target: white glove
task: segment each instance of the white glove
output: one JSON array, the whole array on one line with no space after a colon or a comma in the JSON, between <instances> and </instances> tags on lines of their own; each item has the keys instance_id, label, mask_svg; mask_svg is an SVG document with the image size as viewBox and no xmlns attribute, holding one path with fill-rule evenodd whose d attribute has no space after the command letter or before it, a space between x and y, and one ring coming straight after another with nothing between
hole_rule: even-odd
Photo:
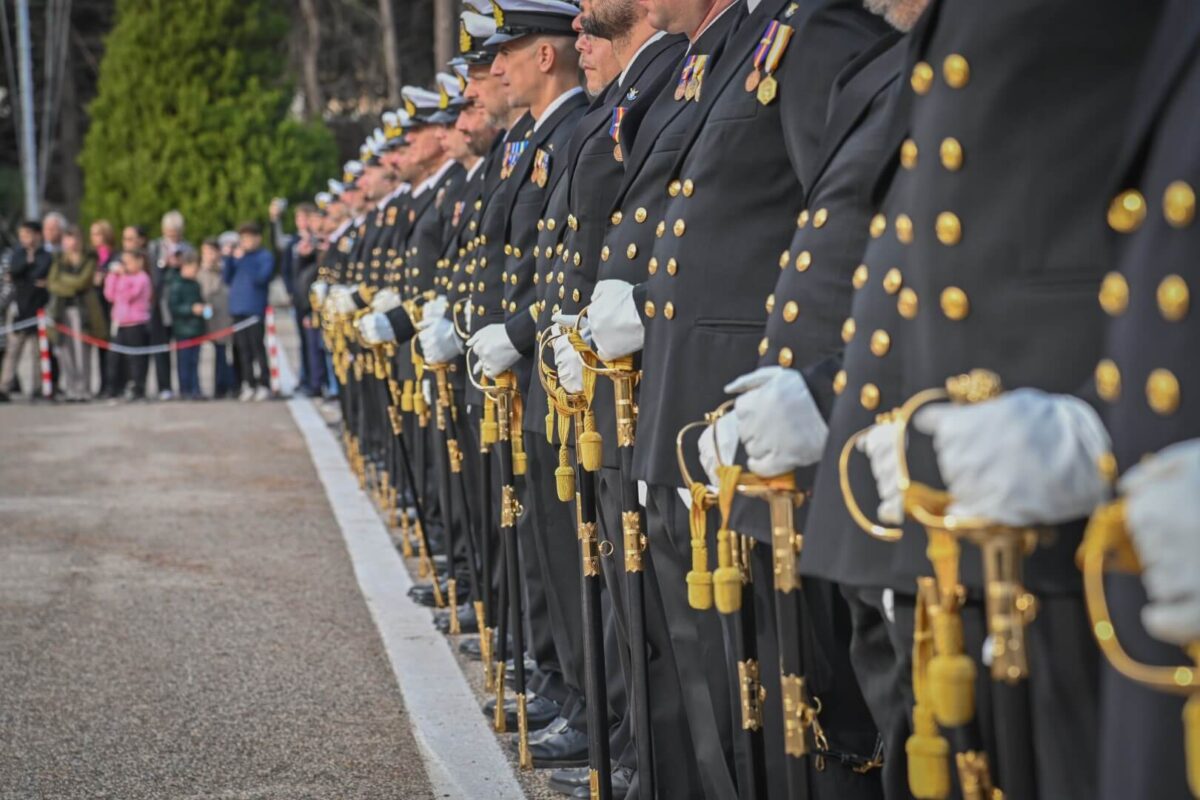
<instances>
[{"instance_id":1,"label":"white glove","mask_svg":"<svg viewBox=\"0 0 1200 800\"><path fill-rule=\"evenodd\" d=\"M453 322L444 316L433 317L425 316L418 325L420 347L426 361L435 364L451 362L463 352L463 343L454 328Z\"/></svg>"},{"instance_id":2,"label":"white glove","mask_svg":"<svg viewBox=\"0 0 1200 800\"><path fill-rule=\"evenodd\" d=\"M772 476L790 472L794 469L818 463L822 457L828 429L803 377L797 371L777 366L769 366L758 369L735 380L724 388L727 393L740 395L735 403L738 422L738 435L744 446L748 457L747 466L758 475Z\"/></svg>"},{"instance_id":3,"label":"white glove","mask_svg":"<svg viewBox=\"0 0 1200 800\"><path fill-rule=\"evenodd\" d=\"M435 298L429 301L422 306L422 319L426 320L446 317L449 309L448 301L445 295L437 295Z\"/></svg>"},{"instance_id":4,"label":"white glove","mask_svg":"<svg viewBox=\"0 0 1200 800\"><path fill-rule=\"evenodd\" d=\"M718 465L732 465L738 442L738 412L734 410L719 417L716 423L705 428L699 438L699 459L708 478L710 487L715 487L719 484ZM716 455L719 447L720 459Z\"/></svg>"},{"instance_id":5,"label":"white glove","mask_svg":"<svg viewBox=\"0 0 1200 800\"><path fill-rule=\"evenodd\" d=\"M640 351L644 344L645 330L633 296L634 285L624 281L611 279L597 282L594 289L588 314L592 336L595 342L597 354L602 360L609 360Z\"/></svg>"},{"instance_id":6,"label":"white glove","mask_svg":"<svg viewBox=\"0 0 1200 800\"><path fill-rule=\"evenodd\" d=\"M1142 580L1150 602L1142 611L1142 620L1146 630L1158 639L1181 646L1200 639L1200 560L1200 529L1196 526L1200 515L1200 438L1173 444L1128 471L1117 485L1126 499L1126 520L1143 568Z\"/></svg>"},{"instance_id":7,"label":"white glove","mask_svg":"<svg viewBox=\"0 0 1200 800\"><path fill-rule=\"evenodd\" d=\"M564 329L573 329L577 327L580 335L589 346L593 346L594 342L589 321L589 317L584 317L582 323L578 323L579 315L559 314L553 317L552 321L560 326Z\"/></svg>"},{"instance_id":8,"label":"white glove","mask_svg":"<svg viewBox=\"0 0 1200 800\"><path fill-rule=\"evenodd\" d=\"M330 290L326 305L328 311L335 315L352 315L358 310L353 298L354 287L342 285L334 285Z\"/></svg>"},{"instance_id":9,"label":"white glove","mask_svg":"<svg viewBox=\"0 0 1200 800\"><path fill-rule=\"evenodd\" d=\"M387 342L395 341L395 334L391 325L385 314L377 312L370 312L359 318L356 323L359 334L365 345L372 346Z\"/></svg>"},{"instance_id":10,"label":"white glove","mask_svg":"<svg viewBox=\"0 0 1200 800\"><path fill-rule=\"evenodd\" d=\"M402 305L402 301L398 293L394 289L385 287L378 290L373 296L370 305L373 311L385 313L394 309Z\"/></svg>"},{"instance_id":11,"label":"white glove","mask_svg":"<svg viewBox=\"0 0 1200 800\"><path fill-rule=\"evenodd\" d=\"M504 325L500 323L495 323L485 327L473 334L467 342L467 346L472 350L478 360L477 373L481 370L489 378L494 379L507 370L520 359L520 354L510 340Z\"/></svg>"},{"instance_id":12,"label":"white glove","mask_svg":"<svg viewBox=\"0 0 1200 800\"><path fill-rule=\"evenodd\" d=\"M856 443L856 448L868 457L876 484L877 492L880 501L877 511L878 520L889 525L898 525L904 522L903 503L898 484L897 431L897 423L882 423L873 425Z\"/></svg>"},{"instance_id":13,"label":"white glove","mask_svg":"<svg viewBox=\"0 0 1200 800\"><path fill-rule=\"evenodd\" d=\"M315 281L310 288L310 294L316 299L314 305L319 308L323 306L328 296L330 287L328 283L324 281Z\"/></svg>"},{"instance_id":14,"label":"white glove","mask_svg":"<svg viewBox=\"0 0 1200 800\"><path fill-rule=\"evenodd\" d=\"M567 335L563 334L554 339L553 344L554 355L559 384L570 394L579 394L583 392L584 365L581 357L569 340Z\"/></svg>"},{"instance_id":15,"label":"white glove","mask_svg":"<svg viewBox=\"0 0 1200 800\"><path fill-rule=\"evenodd\" d=\"M940 404L920 410L913 421L915 428L932 436L940 471L953 500L949 513L984 518L1003 524L1017 526L1058 523L1087 516L1106 497L1106 487L1096 464L1110 448L1109 437L1094 409L1078 398L1030 389L1018 389L995 399L971 405Z\"/></svg>"}]
</instances>

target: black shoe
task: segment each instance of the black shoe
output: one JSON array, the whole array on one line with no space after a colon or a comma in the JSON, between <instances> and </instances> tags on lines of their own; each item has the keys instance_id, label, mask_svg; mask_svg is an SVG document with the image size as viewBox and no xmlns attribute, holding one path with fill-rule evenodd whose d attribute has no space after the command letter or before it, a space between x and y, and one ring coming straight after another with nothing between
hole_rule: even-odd
<instances>
[{"instance_id":1,"label":"black shoe","mask_svg":"<svg viewBox=\"0 0 1200 800\"><path fill-rule=\"evenodd\" d=\"M568 726L560 733L542 738L536 742L530 741L529 747L534 767L539 769L586 766L588 762L588 735ZM515 740L511 745L518 746Z\"/></svg>"},{"instance_id":2,"label":"black shoe","mask_svg":"<svg viewBox=\"0 0 1200 800\"><path fill-rule=\"evenodd\" d=\"M586 790L589 786L589 778L590 770L586 767L573 767L571 768L561 768L553 771L548 781L549 788L558 793L572 797L575 790L581 787Z\"/></svg>"},{"instance_id":3,"label":"black shoe","mask_svg":"<svg viewBox=\"0 0 1200 800\"><path fill-rule=\"evenodd\" d=\"M557 719L561 710L559 705L548 699L536 694L528 694L526 708L527 723L529 732L541 730ZM518 727L517 705L515 697L507 697L505 703L506 729L510 731L516 731ZM489 719L494 719L495 698L491 697L485 702L482 708L483 715Z\"/></svg>"},{"instance_id":4,"label":"black shoe","mask_svg":"<svg viewBox=\"0 0 1200 800\"><path fill-rule=\"evenodd\" d=\"M458 616L461 633L478 633L478 626L473 604L466 602L457 607ZM439 631L445 634L450 633L451 611L447 609L435 612L434 622Z\"/></svg>"},{"instance_id":5,"label":"black shoe","mask_svg":"<svg viewBox=\"0 0 1200 800\"><path fill-rule=\"evenodd\" d=\"M635 771L630 767L616 766L611 773L612 797L616 800L623 800L628 794ZM584 769L585 783L581 786L575 788L569 795L574 798L582 798L586 800L591 797L589 786L585 779L589 771Z\"/></svg>"},{"instance_id":6,"label":"black shoe","mask_svg":"<svg viewBox=\"0 0 1200 800\"><path fill-rule=\"evenodd\" d=\"M414 602L420 605L431 608L436 607L436 596L433 590L432 584L419 584L410 589L409 595ZM439 587L443 601L448 600L448 589L444 581L439 581Z\"/></svg>"},{"instance_id":7,"label":"black shoe","mask_svg":"<svg viewBox=\"0 0 1200 800\"><path fill-rule=\"evenodd\" d=\"M565 717L559 715L544 727L530 734L529 741L531 744L559 734L566 730L569 726L568 722Z\"/></svg>"},{"instance_id":8,"label":"black shoe","mask_svg":"<svg viewBox=\"0 0 1200 800\"><path fill-rule=\"evenodd\" d=\"M506 669L506 684L511 688L515 689L515 663L514 659L510 657L505 663ZM532 658L526 657L524 661L526 677L527 683L538 667Z\"/></svg>"}]
</instances>

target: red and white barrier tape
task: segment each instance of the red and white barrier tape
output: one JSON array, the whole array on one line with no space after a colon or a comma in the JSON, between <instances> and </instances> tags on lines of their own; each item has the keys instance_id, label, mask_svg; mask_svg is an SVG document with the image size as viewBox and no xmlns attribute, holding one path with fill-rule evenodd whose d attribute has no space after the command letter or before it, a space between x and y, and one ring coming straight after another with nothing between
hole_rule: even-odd
<instances>
[{"instance_id":1,"label":"red and white barrier tape","mask_svg":"<svg viewBox=\"0 0 1200 800\"><path fill-rule=\"evenodd\" d=\"M34 327L38 324L37 317L30 317L8 326L0 326L0 336L4 336L30 328Z\"/></svg>"},{"instance_id":2,"label":"red and white barrier tape","mask_svg":"<svg viewBox=\"0 0 1200 800\"><path fill-rule=\"evenodd\" d=\"M138 346L127 346L94 337L75 330L61 323L55 323L55 328L61 333L99 348L126 355L149 355L196 347L206 342L225 338L238 331L257 323L261 318L253 315L228 327L184 340L177 340L158 345Z\"/></svg>"}]
</instances>

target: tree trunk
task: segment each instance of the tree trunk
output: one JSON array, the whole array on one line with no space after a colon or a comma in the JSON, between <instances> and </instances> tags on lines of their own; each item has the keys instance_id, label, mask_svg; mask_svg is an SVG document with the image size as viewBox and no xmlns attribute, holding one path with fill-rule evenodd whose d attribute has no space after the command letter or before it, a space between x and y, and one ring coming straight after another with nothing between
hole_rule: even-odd
<instances>
[{"instance_id":1,"label":"tree trunk","mask_svg":"<svg viewBox=\"0 0 1200 800\"><path fill-rule=\"evenodd\" d=\"M325 110L325 102L319 78L318 67L318 60L321 44L321 29L319 15L315 0L299 0L299 5L305 26L305 35L302 50L302 73L305 96L305 112L307 120L319 119Z\"/></svg>"},{"instance_id":2,"label":"tree trunk","mask_svg":"<svg viewBox=\"0 0 1200 800\"><path fill-rule=\"evenodd\" d=\"M397 107L401 101L401 73L397 43L396 29L393 0L379 0L380 26L382 30L382 41L384 53L384 62L387 85L387 99L389 107Z\"/></svg>"},{"instance_id":3,"label":"tree trunk","mask_svg":"<svg viewBox=\"0 0 1200 800\"><path fill-rule=\"evenodd\" d=\"M434 72L446 70L448 61L456 55L457 15L455 9L455 0L434 0Z\"/></svg>"},{"instance_id":4,"label":"tree trunk","mask_svg":"<svg viewBox=\"0 0 1200 800\"><path fill-rule=\"evenodd\" d=\"M58 159L57 170L64 206L63 210L70 219L78 219L83 190L82 173L78 161L82 143L82 123L79 105L74 59L69 56L65 59L59 116L59 138L57 152Z\"/></svg>"}]
</instances>

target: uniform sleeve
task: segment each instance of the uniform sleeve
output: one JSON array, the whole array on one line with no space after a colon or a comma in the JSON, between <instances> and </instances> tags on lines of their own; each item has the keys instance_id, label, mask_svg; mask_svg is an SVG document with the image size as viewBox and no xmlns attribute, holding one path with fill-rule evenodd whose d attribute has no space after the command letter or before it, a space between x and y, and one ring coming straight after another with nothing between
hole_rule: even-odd
<instances>
[{"instance_id":1,"label":"uniform sleeve","mask_svg":"<svg viewBox=\"0 0 1200 800\"><path fill-rule=\"evenodd\" d=\"M397 343L403 343L409 341L416 333L416 329L407 311L402 305L387 312L385 315L389 322L395 335L395 339Z\"/></svg>"},{"instance_id":2,"label":"uniform sleeve","mask_svg":"<svg viewBox=\"0 0 1200 800\"><path fill-rule=\"evenodd\" d=\"M534 353L537 335L537 324L531 312L531 307L527 307L517 314L507 319L504 323L508 337L519 353L526 357L531 357Z\"/></svg>"}]
</instances>

